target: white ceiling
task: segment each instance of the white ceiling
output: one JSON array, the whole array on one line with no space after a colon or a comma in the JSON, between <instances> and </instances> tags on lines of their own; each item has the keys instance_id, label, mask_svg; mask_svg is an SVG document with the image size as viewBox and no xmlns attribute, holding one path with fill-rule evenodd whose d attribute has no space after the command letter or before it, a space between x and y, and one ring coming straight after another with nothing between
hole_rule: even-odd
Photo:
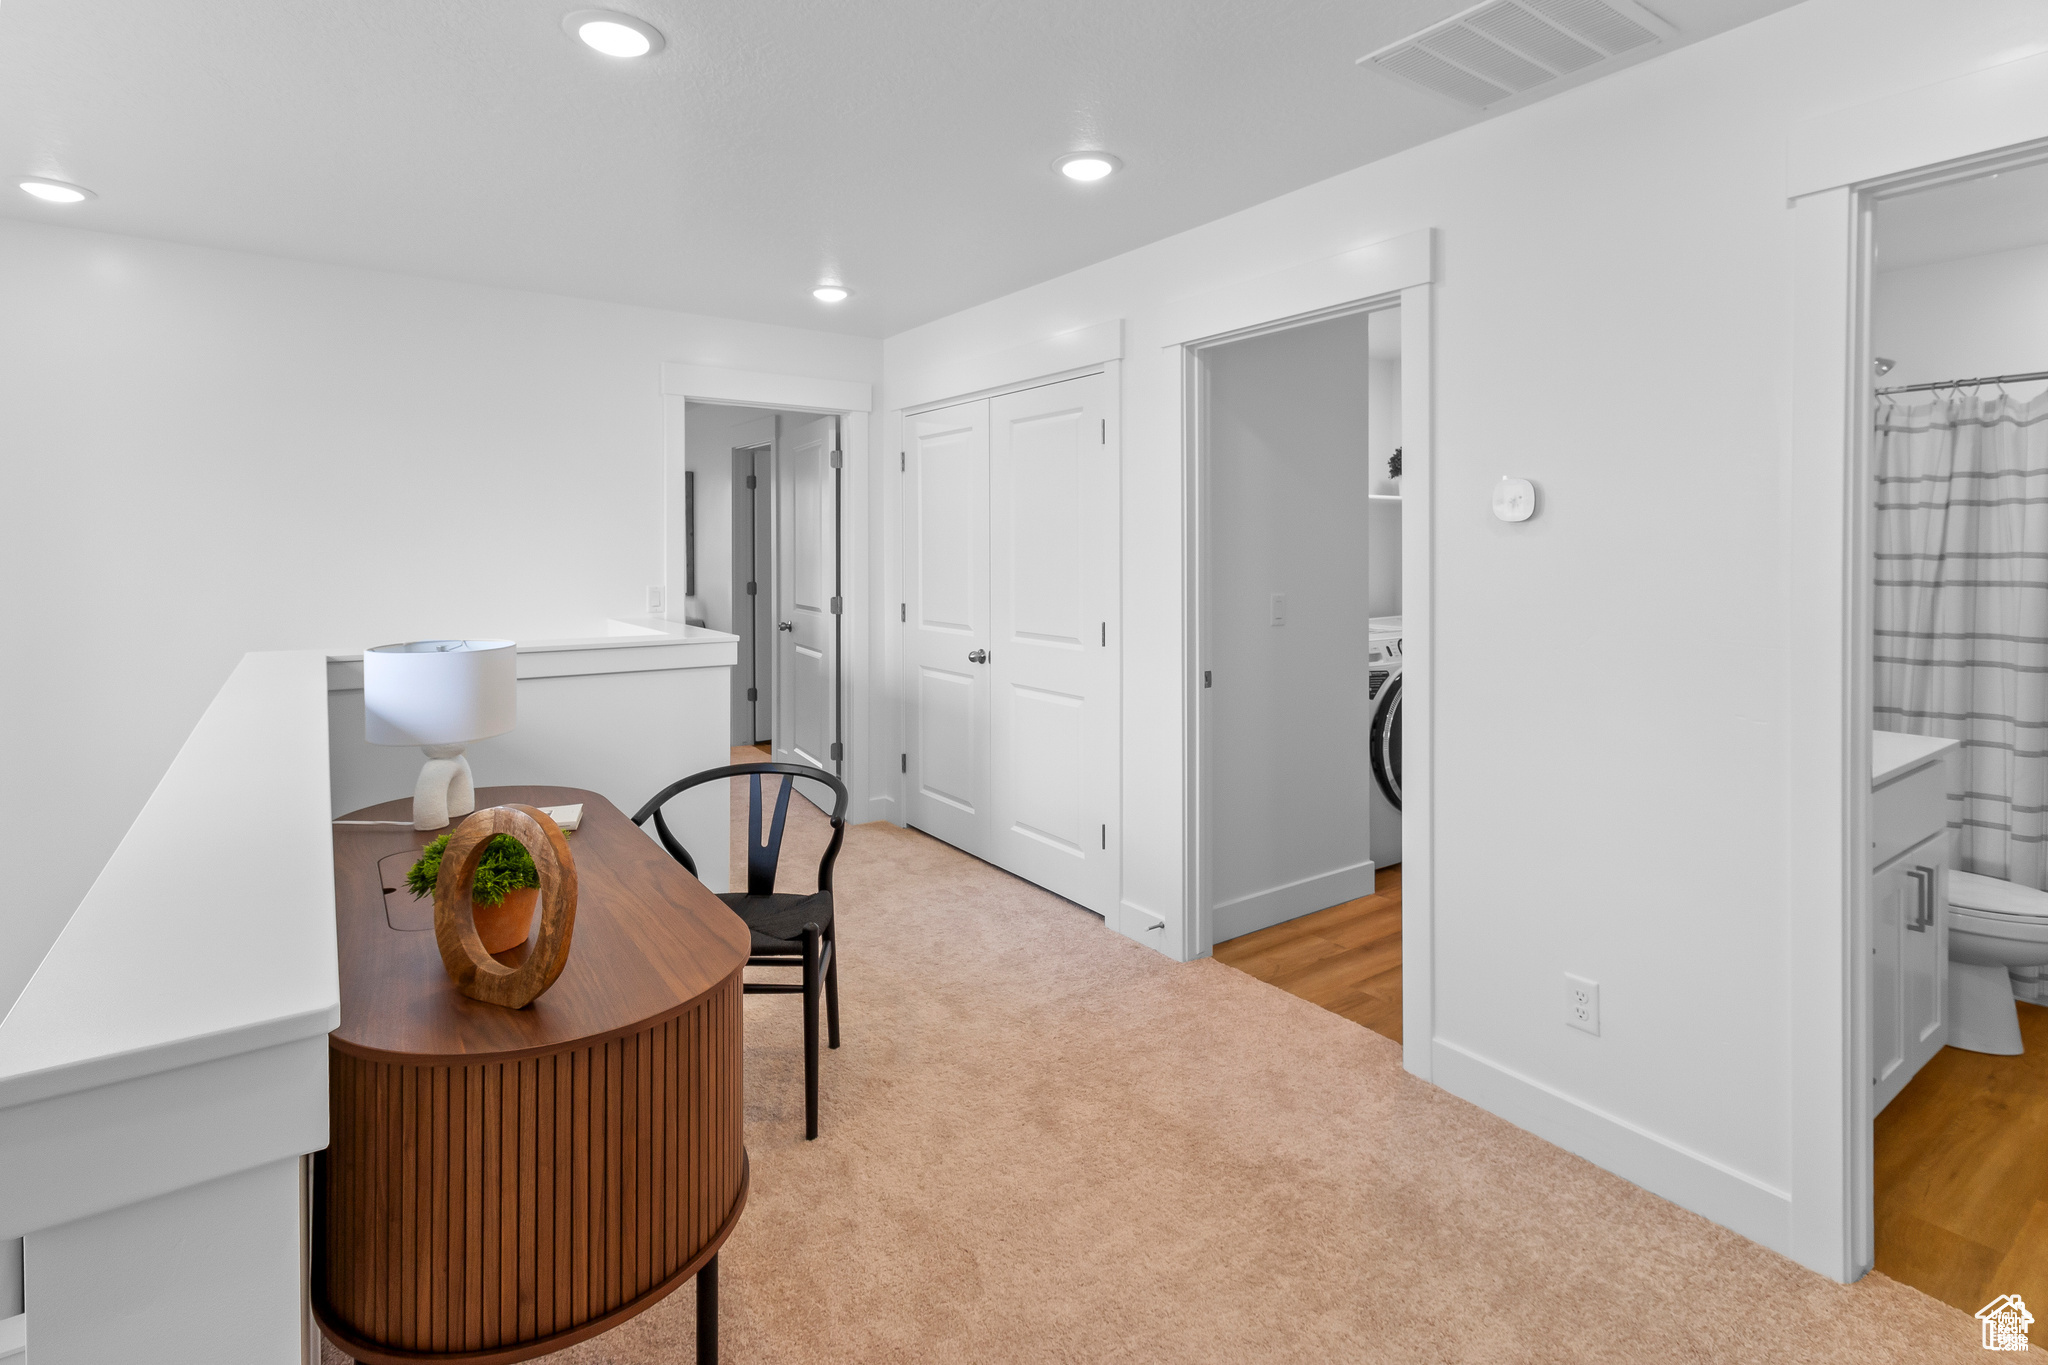
<instances>
[{"instance_id":1,"label":"white ceiling","mask_svg":"<svg viewBox=\"0 0 2048 1365\"><path fill-rule=\"evenodd\" d=\"M1482 116L1354 64L1355 58L1468 6L1458 0L621 0L668 35L666 51L632 64L599 57L564 34L562 15L594 0L5 0L0 5L0 171L80 182L101 197L67 211L6 190L0 215L879 337L1140 245L1449 132ZM1689 42L1788 6L1793 0L1651 0ZM1120 154L1128 169L1099 186L1075 186L1049 169L1056 154L1096 145ZM840 276L856 296L835 309L809 299L810 287Z\"/></svg>"},{"instance_id":2,"label":"white ceiling","mask_svg":"<svg viewBox=\"0 0 2048 1365\"><path fill-rule=\"evenodd\" d=\"M1875 211L1877 270L1888 271L2048 243L2048 161L2020 169L1951 184L1894 199L1880 201Z\"/></svg>"}]
</instances>

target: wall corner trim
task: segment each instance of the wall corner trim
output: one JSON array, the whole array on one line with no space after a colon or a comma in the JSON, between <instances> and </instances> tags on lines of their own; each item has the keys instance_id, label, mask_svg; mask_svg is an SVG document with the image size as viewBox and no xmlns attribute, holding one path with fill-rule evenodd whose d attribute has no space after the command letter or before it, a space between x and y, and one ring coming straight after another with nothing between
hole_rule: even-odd
<instances>
[{"instance_id":1,"label":"wall corner trim","mask_svg":"<svg viewBox=\"0 0 2048 1365\"><path fill-rule=\"evenodd\" d=\"M1435 228L1424 228L1170 302L1162 310L1158 333L1160 346L1176 347L1397 292L1408 287L1433 283Z\"/></svg>"},{"instance_id":2,"label":"wall corner trim","mask_svg":"<svg viewBox=\"0 0 2048 1365\"><path fill-rule=\"evenodd\" d=\"M661 363L661 392L666 396L716 404L829 412L867 412L873 409L873 386L868 383L686 364L679 362Z\"/></svg>"},{"instance_id":3,"label":"wall corner trim","mask_svg":"<svg viewBox=\"0 0 2048 1365\"><path fill-rule=\"evenodd\" d=\"M979 394L1123 358L1124 322L1120 317L1068 329L1016 345L985 352L949 357L899 378L890 376L892 407L905 411L954 399L965 400Z\"/></svg>"},{"instance_id":4,"label":"wall corner trim","mask_svg":"<svg viewBox=\"0 0 2048 1365\"><path fill-rule=\"evenodd\" d=\"M2021 58L1803 120L1789 128L1787 144L1787 199L1795 199L1822 191L1870 181L2048 137L2048 51Z\"/></svg>"}]
</instances>

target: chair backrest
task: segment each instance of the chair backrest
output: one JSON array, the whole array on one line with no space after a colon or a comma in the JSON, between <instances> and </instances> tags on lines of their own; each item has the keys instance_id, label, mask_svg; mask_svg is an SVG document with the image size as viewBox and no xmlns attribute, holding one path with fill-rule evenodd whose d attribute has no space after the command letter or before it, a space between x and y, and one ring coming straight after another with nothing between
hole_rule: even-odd
<instances>
[{"instance_id":1,"label":"chair backrest","mask_svg":"<svg viewBox=\"0 0 2048 1365\"><path fill-rule=\"evenodd\" d=\"M836 800L830 817L833 836L821 859L818 875L819 890L832 890L832 869L843 840L849 797L845 785L829 772L807 765L771 762L728 766L696 773L667 786L644 805L632 820L639 826L653 818L657 837L670 854L695 875L698 868L688 851L674 836L663 818L662 807L678 793L700 785L743 775L749 777L750 795L747 849L747 894L766 895L773 893L788 805L795 781L800 778L830 787ZM772 826L765 841L762 836L763 814L762 775L783 775L776 798Z\"/></svg>"}]
</instances>

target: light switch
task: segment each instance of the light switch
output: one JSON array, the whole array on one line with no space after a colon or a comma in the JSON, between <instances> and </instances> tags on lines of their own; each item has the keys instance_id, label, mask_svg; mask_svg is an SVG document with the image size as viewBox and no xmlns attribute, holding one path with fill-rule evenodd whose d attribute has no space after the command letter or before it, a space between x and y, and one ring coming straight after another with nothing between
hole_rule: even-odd
<instances>
[{"instance_id":1,"label":"light switch","mask_svg":"<svg viewBox=\"0 0 2048 1365\"><path fill-rule=\"evenodd\" d=\"M1274 626L1281 626L1285 624L1285 599L1283 594L1273 594L1271 598L1271 612L1270 623Z\"/></svg>"}]
</instances>

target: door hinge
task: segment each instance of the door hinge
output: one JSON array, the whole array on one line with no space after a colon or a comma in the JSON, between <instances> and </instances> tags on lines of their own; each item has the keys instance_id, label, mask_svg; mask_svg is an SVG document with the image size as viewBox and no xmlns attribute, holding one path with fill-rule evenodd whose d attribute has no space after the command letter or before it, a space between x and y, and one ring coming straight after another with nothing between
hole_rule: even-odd
<instances>
[{"instance_id":1,"label":"door hinge","mask_svg":"<svg viewBox=\"0 0 2048 1365\"><path fill-rule=\"evenodd\" d=\"M836 469L842 468L842 452L836 449L831 452L830 461L831 468Z\"/></svg>"},{"instance_id":2,"label":"door hinge","mask_svg":"<svg viewBox=\"0 0 2048 1365\"><path fill-rule=\"evenodd\" d=\"M899 621L903 623L907 623L907 603L899 603Z\"/></svg>"},{"instance_id":3,"label":"door hinge","mask_svg":"<svg viewBox=\"0 0 2048 1365\"><path fill-rule=\"evenodd\" d=\"M830 750L830 758L835 761L843 760L843 743L836 741L832 743Z\"/></svg>"},{"instance_id":4,"label":"door hinge","mask_svg":"<svg viewBox=\"0 0 2048 1365\"><path fill-rule=\"evenodd\" d=\"M745 487L751 490L757 488L757 476L751 473L747 476Z\"/></svg>"},{"instance_id":5,"label":"door hinge","mask_svg":"<svg viewBox=\"0 0 2048 1365\"><path fill-rule=\"evenodd\" d=\"M751 702L758 701L758 689L754 687L748 687L746 695L746 699Z\"/></svg>"},{"instance_id":6,"label":"door hinge","mask_svg":"<svg viewBox=\"0 0 2048 1365\"><path fill-rule=\"evenodd\" d=\"M746 587L746 595L753 596L757 595L758 589L757 582L749 581Z\"/></svg>"},{"instance_id":7,"label":"door hinge","mask_svg":"<svg viewBox=\"0 0 2048 1365\"><path fill-rule=\"evenodd\" d=\"M1106 823L1101 826L1102 833L1101 838L1101 848L1106 851Z\"/></svg>"},{"instance_id":8,"label":"door hinge","mask_svg":"<svg viewBox=\"0 0 2048 1365\"><path fill-rule=\"evenodd\" d=\"M1106 418L1101 419L1100 438L1100 443L1106 445Z\"/></svg>"},{"instance_id":9,"label":"door hinge","mask_svg":"<svg viewBox=\"0 0 2048 1365\"><path fill-rule=\"evenodd\" d=\"M899 472L907 472L907 453L899 450Z\"/></svg>"},{"instance_id":10,"label":"door hinge","mask_svg":"<svg viewBox=\"0 0 2048 1365\"><path fill-rule=\"evenodd\" d=\"M907 775L907 752L900 754L900 771Z\"/></svg>"},{"instance_id":11,"label":"door hinge","mask_svg":"<svg viewBox=\"0 0 2048 1365\"><path fill-rule=\"evenodd\" d=\"M1212 673L1206 669L1203 674L1203 688L1210 688L1212 684Z\"/></svg>"},{"instance_id":12,"label":"door hinge","mask_svg":"<svg viewBox=\"0 0 2048 1365\"><path fill-rule=\"evenodd\" d=\"M1101 646L1106 648L1106 620L1101 627Z\"/></svg>"},{"instance_id":13,"label":"door hinge","mask_svg":"<svg viewBox=\"0 0 2048 1365\"><path fill-rule=\"evenodd\" d=\"M838 615L842 614L843 608L843 599L836 596L830 600L830 613L834 615Z\"/></svg>"}]
</instances>

